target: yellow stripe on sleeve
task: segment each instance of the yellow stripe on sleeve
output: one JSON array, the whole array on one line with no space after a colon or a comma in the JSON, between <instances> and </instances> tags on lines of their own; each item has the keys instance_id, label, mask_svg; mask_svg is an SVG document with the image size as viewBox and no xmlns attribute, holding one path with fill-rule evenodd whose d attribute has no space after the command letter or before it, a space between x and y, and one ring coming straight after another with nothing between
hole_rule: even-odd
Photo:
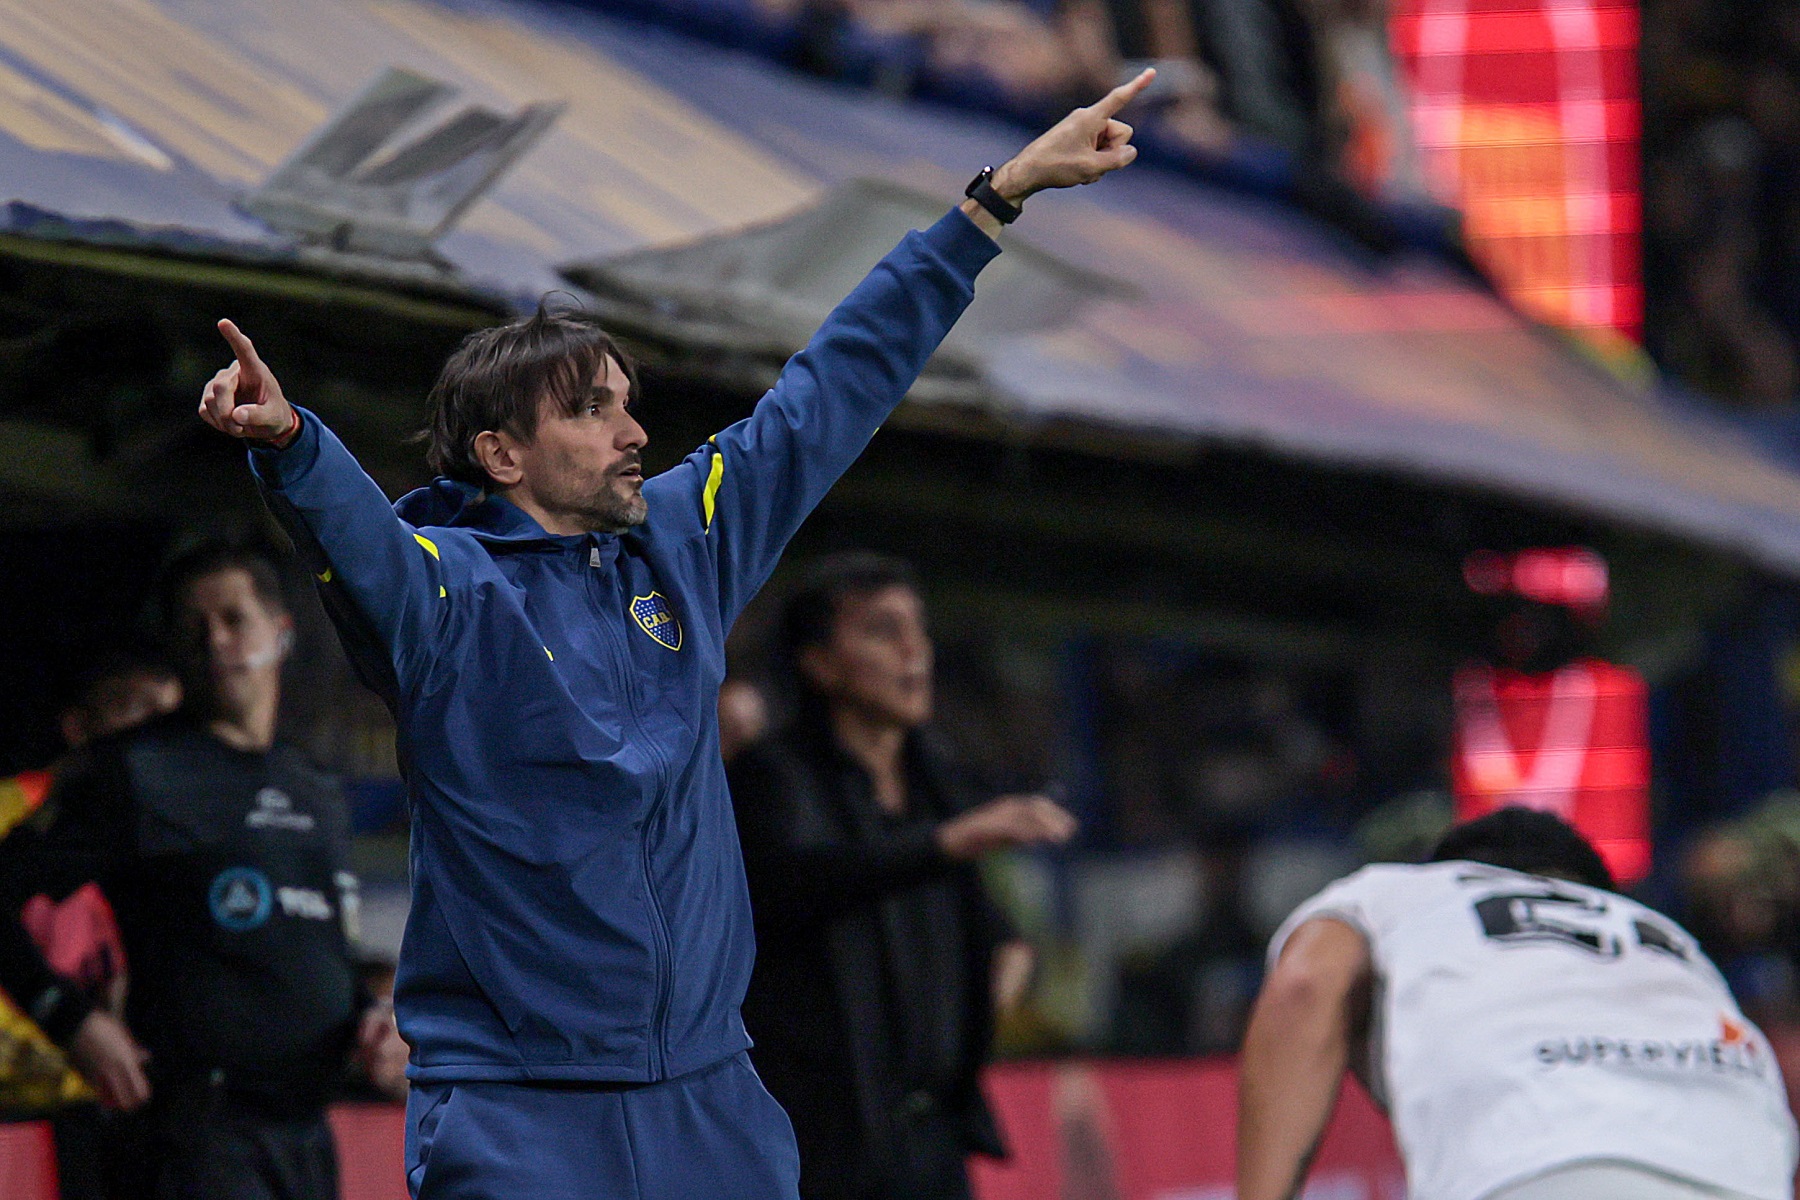
<instances>
[{"instance_id":1,"label":"yellow stripe on sleeve","mask_svg":"<svg viewBox=\"0 0 1800 1200\"><path fill-rule=\"evenodd\" d=\"M415 532L413 536L418 543L435 559L441 560L441 556L437 545L429 539Z\"/></svg>"},{"instance_id":2,"label":"yellow stripe on sleeve","mask_svg":"<svg viewBox=\"0 0 1800 1200\"><path fill-rule=\"evenodd\" d=\"M708 439L714 446L714 454L703 496L703 504L705 528L709 530L714 518L717 494L722 484L724 469L723 453L712 439Z\"/></svg>"}]
</instances>

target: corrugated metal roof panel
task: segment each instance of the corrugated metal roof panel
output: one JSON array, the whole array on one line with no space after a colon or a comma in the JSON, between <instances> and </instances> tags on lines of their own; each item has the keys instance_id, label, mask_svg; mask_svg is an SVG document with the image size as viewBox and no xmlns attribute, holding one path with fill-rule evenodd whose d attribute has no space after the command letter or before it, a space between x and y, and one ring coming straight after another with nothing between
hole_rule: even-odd
<instances>
[{"instance_id":1,"label":"corrugated metal roof panel","mask_svg":"<svg viewBox=\"0 0 1800 1200\"><path fill-rule=\"evenodd\" d=\"M523 305L562 283L558 267L580 262L601 273L636 266L643 289L647 264L706 261L693 242L728 251L733 237L815 208L836 188L862 176L895 180L948 201L977 166L1005 158L1021 139L1010 127L791 78L755 59L572 11L496 3L441 4L418 0L83 0L0 0L0 201L11 201L0 227L72 237L135 237L195 253L300 264L319 260L237 210L235 203L382 70L397 66L451 82L475 101L505 113L546 101L569 106L550 133L438 246L454 285ZM1718 423L1679 414L1608 376L1449 269L1419 258L1374 263L1328 231L1280 208L1149 170L1132 170L1095 188L1035 197L1017 235L1092 276L1129 282L1131 295L1100 289L1058 309L1058 320L960 340L974 386L957 392L1014 421L1068 420L1261 446L1278 453L1478 484L1680 534L1800 573L1800 481ZM800 335L764 329L776 351ZM845 259L822 273L835 277L862 264Z\"/></svg>"}]
</instances>

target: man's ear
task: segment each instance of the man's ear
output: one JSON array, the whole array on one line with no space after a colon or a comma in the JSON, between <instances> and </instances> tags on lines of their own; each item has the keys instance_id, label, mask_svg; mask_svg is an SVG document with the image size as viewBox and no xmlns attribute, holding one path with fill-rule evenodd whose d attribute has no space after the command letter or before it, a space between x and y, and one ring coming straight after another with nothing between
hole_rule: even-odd
<instances>
[{"instance_id":1,"label":"man's ear","mask_svg":"<svg viewBox=\"0 0 1800 1200\"><path fill-rule=\"evenodd\" d=\"M508 432L488 430L477 434L472 444L474 456L498 488L504 489L514 486L523 479L523 469L520 459L521 443Z\"/></svg>"}]
</instances>

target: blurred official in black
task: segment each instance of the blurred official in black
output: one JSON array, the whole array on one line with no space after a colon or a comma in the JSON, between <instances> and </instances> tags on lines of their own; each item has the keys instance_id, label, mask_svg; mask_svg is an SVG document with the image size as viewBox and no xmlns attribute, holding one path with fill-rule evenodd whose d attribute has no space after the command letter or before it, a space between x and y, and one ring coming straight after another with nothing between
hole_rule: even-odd
<instances>
[{"instance_id":1,"label":"blurred official in black","mask_svg":"<svg viewBox=\"0 0 1800 1200\"><path fill-rule=\"evenodd\" d=\"M744 750L732 765L731 782L755 913L758 957L744 1009L757 1068L794 1123L801 1156L801 1195L807 1200L959 1200L969 1195L965 1156L1004 1154L999 1131L978 1087L978 1073L990 1050L997 978L1014 975L1003 921L984 895L974 863L988 851L1066 841L1076 830L1070 815L1041 795L989 798L974 791L923 727L933 712L933 652L917 587L905 564L872 554L851 554L816 562L787 601L782 617L783 659L799 704L794 722L770 740Z\"/></svg>"},{"instance_id":2,"label":"blurred official in black","mask_svg":"<svg viewBox=\"0 0 1800 1200\"><path fill-rule=\"evenodd\" d=\"M107 1200L107 1187L99 1163L109 1125L92 1092L66 1058L16 1006L9 1003L0 1013L0 1118L48 1118L55 1140L59 1200ZM117 734L174 711L181 702L181 685L175 673L156 656L138 647L122 644L109 650L80 673L57 720L67 750L76 751L96 740ZM122 1014L126 989L123 949L109 903L97 887L81 889L57 903L42 895L25 902L26 924L33 930L35 943L60 973L79 981L86 995L115 1015ZM0 782L0 838L31 817L46 796L60 764ZM35 901L37 921L30 915Z\"/></svg>"},{"instance_id":3,"label":"blurred official in black","mask_svg":"<svg viewBox=\"0 0 1800 1200\"><path fill-rule=\"evenodd\" d=\"M292 646L292 626L273 565L256 554L217 544L199 547L170 566L160 595L184 682L185 706L174 715L90 745L62 766L45 804L0 845L0 984L72 1060L117 1118L108 1140L109 1173L118 1195L169 1200L336 1200L336 1160L323 1111L328 1091L355 1050L394 1087L400 1063L391 1013L360 995L346 925L355 915L355 880L348 872L348 819L341 793L294 749L274 742L281 668ZM18 919L24 899L42 892L57 900L88 883L97 883L116 911L130 976L123 1021L48 964Z\"/></svg>"}]
</instances>

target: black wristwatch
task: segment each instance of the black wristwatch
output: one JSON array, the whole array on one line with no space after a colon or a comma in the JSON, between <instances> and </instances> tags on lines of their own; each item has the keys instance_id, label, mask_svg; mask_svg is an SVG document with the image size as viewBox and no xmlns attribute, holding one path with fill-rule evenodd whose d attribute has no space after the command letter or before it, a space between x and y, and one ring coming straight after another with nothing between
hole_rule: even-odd
<instances>
[{"instance_id":1,"label":"black wristwatch","mask_svg":"<svg viewBox=\"0 0 1800 1200\"><path fill-rule=\"evenodd\" d=\"M983 168L965 189L965 197L972 199L1004 225L1009 225L1021 215L1022 209L999 195L992 186L994 168L990 166Z\"/></svg>"}]
</instances>

